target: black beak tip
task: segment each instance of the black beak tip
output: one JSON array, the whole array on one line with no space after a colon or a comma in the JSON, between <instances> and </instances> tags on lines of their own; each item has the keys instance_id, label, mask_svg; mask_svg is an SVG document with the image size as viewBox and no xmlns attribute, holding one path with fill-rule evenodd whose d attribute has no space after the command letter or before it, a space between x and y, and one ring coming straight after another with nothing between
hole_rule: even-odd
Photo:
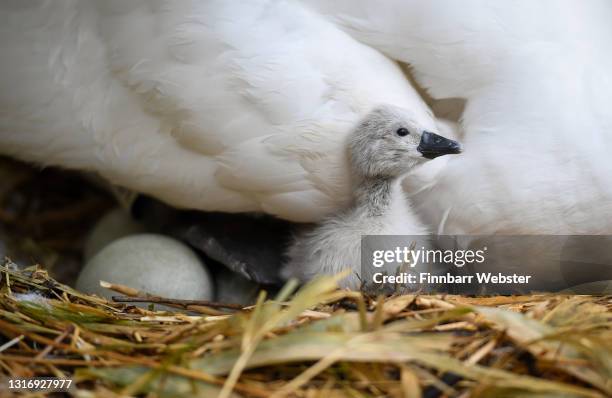
<instances>
[{"instance_id":1,"label":"black beak tip","mask_svg":"<svg viewBox=\"0 0 612 398\"><path fill-rule=\"evenodd\" d=\"M449 154L458 154L462 152L461 145L457 142L427 131L424 131L422 135L420 143L416 150L422 153L424 157L430 159Z\"/></svg>"}]
</instances>

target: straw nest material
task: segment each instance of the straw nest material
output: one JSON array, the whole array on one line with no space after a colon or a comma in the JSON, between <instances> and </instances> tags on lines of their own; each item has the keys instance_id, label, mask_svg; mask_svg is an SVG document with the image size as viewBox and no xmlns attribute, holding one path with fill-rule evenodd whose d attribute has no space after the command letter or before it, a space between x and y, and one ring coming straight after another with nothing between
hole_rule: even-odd
<instances>
[{"instance_id":1,"label":"straw nest material","mask_svg":"<svg viewBox=\"0 0 612 398\"><path fill-rule=\"evenodd\" d=\"M255 306L239 310L218 303L171 301L122 286L107 285L121 295L116 303L84 294L55 281L39 266L18 271L10 262L0 266L0 368L3 378L45 376L74 378L72 393L79 396L256 397L497 397L515 396L560 397L603 397L612 395L612 297L540 295L473 298L447 295L407 295L372 298L359 293L335 289L338 277L322 277L296 291L296 285L290 283L272 300L262 292ZM171 312L156 311L153 303L145 310L130 303L137 301L169 304L177 309Z\"/></svg>"}]
</instances>

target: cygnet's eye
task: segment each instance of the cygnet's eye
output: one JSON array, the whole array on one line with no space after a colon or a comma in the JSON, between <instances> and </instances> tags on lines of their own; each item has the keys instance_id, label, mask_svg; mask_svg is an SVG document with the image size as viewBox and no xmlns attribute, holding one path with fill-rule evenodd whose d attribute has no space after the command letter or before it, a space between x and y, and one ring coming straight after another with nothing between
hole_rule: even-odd
<instances>
[{"instance_id":1,"label":"cygnet's eye","mask_svg":"<svg viewBox=\"0 0 612 398\"><path fill-rule=\"evenodd\" d=\"M396 133L398 136L403 137L409 135L409 130L403 127L397 130Z\"/></svg>"}]
</instances>

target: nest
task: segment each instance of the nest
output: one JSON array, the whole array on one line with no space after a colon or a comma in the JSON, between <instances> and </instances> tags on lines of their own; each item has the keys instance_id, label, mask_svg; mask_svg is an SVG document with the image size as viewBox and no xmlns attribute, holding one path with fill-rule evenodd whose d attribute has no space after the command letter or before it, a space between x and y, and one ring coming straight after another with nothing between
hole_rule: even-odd
<instances>
[{"instance_id":1,"label":"nest","mask_svg":"<svg viewBox=\"0 0 612 398\"><path fill-rule=\"evenodd\" d=\"M603 397L612 395L612 297L546 295L479 297L428 295L371 296L335 288L339 277L322 277L301 288L290 282L271 300L262 291L256 305L242 309L218 303L169 300L117 285L106 285L124 295L117 302L83 294L50 278L46 271L37 266L20 270L8 263L0 267L0 368L3 378L49 376L74 379L72 393L80 396L257 397L478 397L530 396L547 397ZM155 311L157 303L176 307L176 311ZM147 310L133 305L135 301L151 302Z\"/></svg>"}]
</instances>

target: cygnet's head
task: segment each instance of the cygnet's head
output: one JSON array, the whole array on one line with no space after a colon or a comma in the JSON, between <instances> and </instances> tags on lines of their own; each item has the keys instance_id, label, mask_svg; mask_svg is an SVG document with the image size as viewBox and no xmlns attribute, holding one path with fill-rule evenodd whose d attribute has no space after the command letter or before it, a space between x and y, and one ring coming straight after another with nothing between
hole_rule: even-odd
<instances>
[{"instance_id":1,"label":"cygnet's head","mask_svg":"<svg viewBox=\"0 0 612 398\"><path fill-rule=\"evenodd\" d=\"M414 114L410 110L386 105L377 108L368 114L358 125L349 138L349 156L353 170L358 175L364 177L399 177L424 161L448 154L456 154L462 152L459 143L425 130L418 122Z\"/></svg>"}]
</instances>

